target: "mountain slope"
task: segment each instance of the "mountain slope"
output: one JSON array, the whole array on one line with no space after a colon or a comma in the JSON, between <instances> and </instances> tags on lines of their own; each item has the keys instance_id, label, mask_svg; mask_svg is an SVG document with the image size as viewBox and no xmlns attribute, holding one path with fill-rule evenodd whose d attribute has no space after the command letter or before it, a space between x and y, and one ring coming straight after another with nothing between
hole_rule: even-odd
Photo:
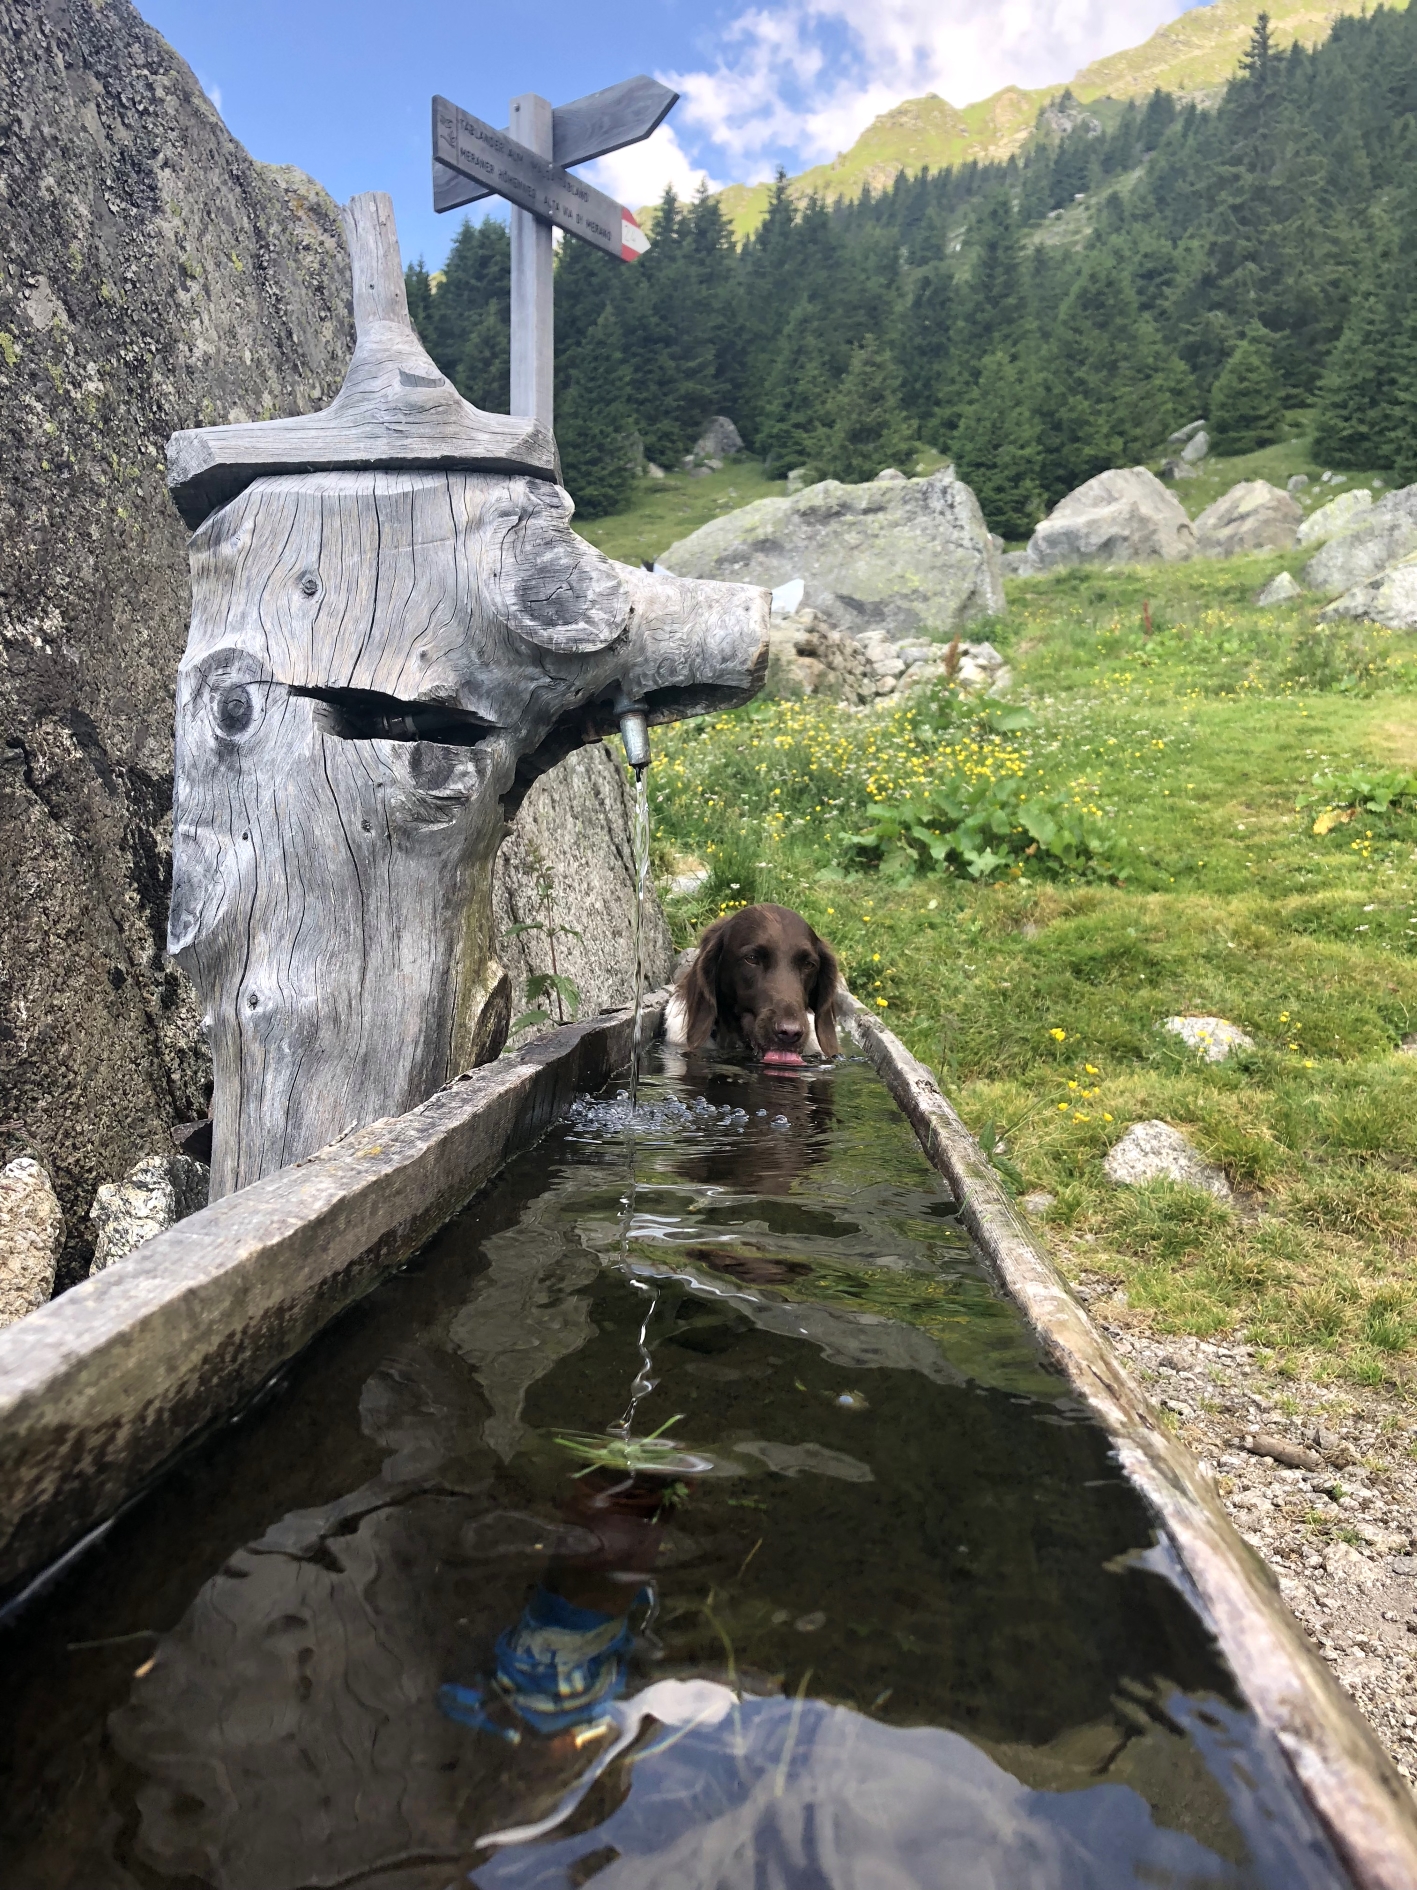
<instances>
[{"instance_id":1,"label":"mountain slope","mask_svg":"<svg viewBox=\"0 0 1417 1890\"><path fill-rule=\"evenodd\" d=\"M847 152L790 180L790 193L799 203L815 193L831 201L887 188L902 169L909 174L971 162L1004 162L1029 140L1040 111L1063 90L1063 82L1033 91L1011 86L961 109L933 94L905 101L878 117ZM1106 56L1079 71L1068 84L1075 98L1084 103L1145 97L1157 88L1205 102L1233 75L1263 0L1215 0L1162 27L1141 45ZM1297 40L1311 46L1323 40L1337 17L1369 10L1365 0L1268 0L1275 45L1282 50ZM718 197L739 241L752 232L766 211L770 185L730 185ZM1408 0L1389 0L1395 8L1405 8Z\"/></svg>"}]
</instances>

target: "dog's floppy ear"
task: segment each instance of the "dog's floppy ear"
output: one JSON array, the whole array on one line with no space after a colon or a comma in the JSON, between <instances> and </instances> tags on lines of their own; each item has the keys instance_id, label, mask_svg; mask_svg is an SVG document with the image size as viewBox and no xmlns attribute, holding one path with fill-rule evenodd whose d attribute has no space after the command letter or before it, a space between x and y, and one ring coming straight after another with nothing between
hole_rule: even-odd
<instances>
[{"instance_id":1,"label":"dog's floppy ear","mask_svg":"<svg viewBox=\"0 0 1417 1890\"><path fill-rule=\"evenodd\" d=\"M696 958L681 980L684 1009L685 1048L693 1051L703 1046L713 1033L718 1017L718 978L725 936L730 920L726 917L712 924L701 937Z\"/></svg>"},{"instance_id":2,"label":"dog's floppy ear","mask_svg":"<svg viewBox=\"0 0 1417 1890\"><path fill-rule=\"evenodd\" d=\"M813 1012L817 1041L824 1057L834 1057L840 1053L836 1025L836 996L839 977L838 963L832 948L813 931L814 944L819 956L818 972L808 1002Z\"/></svg>"}]
</instances>

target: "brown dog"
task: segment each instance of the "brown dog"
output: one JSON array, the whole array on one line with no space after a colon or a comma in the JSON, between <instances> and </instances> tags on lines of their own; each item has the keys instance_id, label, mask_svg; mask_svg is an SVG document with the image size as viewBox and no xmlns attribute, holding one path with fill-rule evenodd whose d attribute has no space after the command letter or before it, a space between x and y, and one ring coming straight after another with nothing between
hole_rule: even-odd
<instances>
[{"instance_id":1,"label":"brown dog","mask_svg":"<svg viewBox=\"0 0 1417 1890\"><path fill-rule=\"evenodd\" d=\"M799 914L779 905L750 906L717 921L702 934L696 959L679 977L665 1015L665 1041L671 1046L695 1051L712 1040L722 1048L740 1043L766 1064L801 1064L803 1054L838 1055L835 1013L838 967L834 953Z\"/></svg>"}]
</instances>

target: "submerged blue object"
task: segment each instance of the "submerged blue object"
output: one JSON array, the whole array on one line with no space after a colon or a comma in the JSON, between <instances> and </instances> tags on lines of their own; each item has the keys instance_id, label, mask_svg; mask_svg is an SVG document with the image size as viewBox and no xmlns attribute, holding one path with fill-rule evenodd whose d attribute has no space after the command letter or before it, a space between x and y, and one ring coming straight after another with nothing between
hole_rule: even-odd
<instances>
[{"instance_id":1,"label":"submerged blue object","mask_svg":"<svg viewBox=\"0 0 1417 1890\"><path fill-rule=\"evenodd\" d=\"M614 1616L579 1607L538 1584L517 1627L497 1638L497 1683L518 1714L537 1731L553 1732L596 1716L625 1690L625 1661L633 1643L627 1615Z\"/></svg>"},{"instance_id":2,"label":"submerged blue object","mask_svg":"<svg viewBox=\"0 0 1417 1890\"><path fill-rule=\"evenodd\" d=\"M599 1716L624 1692L626 1660L633 1641L627 1615L611 1615L577 1606L542 1586L536 1587L516 1628L503 1633L496 1642L495 1695L489 1700L486 1690L449 1683L439 1688L438 1705L447 1717L515 1743L516 1734L495 1718L495 1705L505 1701L534 1731L551 1734ZM647 1594L641 1588L632 1606Z\"/></svg>"}]
</instances>

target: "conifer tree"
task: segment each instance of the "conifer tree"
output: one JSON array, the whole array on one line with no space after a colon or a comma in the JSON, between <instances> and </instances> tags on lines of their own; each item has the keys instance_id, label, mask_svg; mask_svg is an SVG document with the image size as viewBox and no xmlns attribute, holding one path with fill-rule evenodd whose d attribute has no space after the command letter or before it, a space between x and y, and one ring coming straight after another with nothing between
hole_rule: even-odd
<instances>
[{"instance_id":1,"label":"conifer tree","mask_svg":"<svg viewBox=\"0 0 1417 1890\"><path fill-rule=\"evenodd\" d=\"M910 294L901 325L898 353L901 368L902 398L906 412L921 437L929 439L942 432L937 411L950 354L954 296L951 274L942 263L921 270Z\"/></svg>"},{"instance_id":2,"label":"conifer tree","mask_svg":"<svg viewBox=\"0 0 1417 1890\"><path fill-rule=\"evenodd\" d=\"M831 421L833 395L811 311L805 302L797 304L785 325L765 392L764 410L755 443L771 475L777 478L796 467L817 465L823 455L825 433Z\"/></svg>"},{"instance_id":3,"label":"conifer tree","mask_svg":"<svg viewBox=\"0 0 1417 1890\"><path fill-rule=\"evenodd\" d=\"M497 310L504 325L510 322L510 236L507 226L489 217L477 226L465 217L452 244L440 285L424 307L429 332L420 331L426 347L441 371L455 381L467 346L468 332L490 306Z\"/></svg>"},{"instance_id":4,"label":"conifer tree","mask_svg":"<svg viewBox=\"0 0 1417 1890\"><path fill-rule=\"evenodd\" d=\"M499 308L490 303L470 329L455 379L458 391L472 404L486 411L510 412L510 327Z\"/></svg>"},{"instance_id":5,"label":"conifer tree","mask_svg":"<svg viewBox=\"0 0 1417 1890\"><path fill-rule=\"evenodd\" d=\"M1052 325L1046 386L1041 393L1045 453L1044 484L1054 499L1104 470L1137 462L1154 442L1186 417L1178 410L1193 399L1189 376L1178 358L1163 345L1152 323L1141 314L1132 282L1117 250L1108 247L1090 255Z\"/></svg>"},{"instance_id":6,"label":"conifer tree","mask_svg":"<svg viewBox=\"0 0 1417 1890\"><path fill-rule=\"evenodd\" d=\"M1255 324L1248 330L1231 355L1212 387L1209 414L1212 441L1219 452L1233 455L1251 452L1280 438L1283 426L1282 390L1265 332Z\"/></svg>"},{"instance_id":7,"label":"conifer tree","mask_svg":"<svg viewBox=\"0 0 1417 1890\"><path fill-rule=\"evenodd\" d=\"M416 263L408 265L405 271L405 288L410 317L417 332L426 339L432 329L432 295L429 276L424 260L421 256Z\"/></svg>"},{"instance_id":8,"label":"conifer tree","mask_svg":"<svg viewBox=\"0 0 1417 1890\"><path fill-rule=\"evenodd\" d=\"M832 405L831 428L824 438L821 454L821 471L846 483L864 483L884 469L913 463L916 449L900 398L900 377L894 361L873 335L867 335L851 354L850 363Z\"/></svg>"},{"instance_id":9,"label":"conifer tree","mask_svg":"<svg viewBox=\"0 0 1417 1890\"><path fill-rule=\"evenodd\" d=\"M952 442L956 471L973 489L990 528L1008 539L1026 539L1047 508L1041 485L1042 450L1032 388L1022 370L1005 351L995 351L980 362L975 390L964 406Z\"/></svg>"},{"instance_id":10,"label":"conifer tree","mask_svg":"<svg viewBox=\"0 0 1417 1890\"><path fill-rule=\"evenodd\" d=\"M1394 329L1392 299L1392 256L1388 244L1380 238L1341 335L1329 359L1319 388L1314 437L1315 456L1338 466L1356 468L1389 464L1387 433L1392 419L1397 335Z\"/></svg>"},{"instance_id":11,"label":"conifer tree","mask_svg":"<svg viewBox=\"0 0 1417 1890\"><path fill-rule=\"evenodd\" d=\"M620 328L613 310L607 305L575 353L558 406L555 429L562 460L564 482L583 517L592 518L622 509L628 503L635 475L635 432L630 397L630 375L624 359Z\"/></svg>"}]
</instances>

